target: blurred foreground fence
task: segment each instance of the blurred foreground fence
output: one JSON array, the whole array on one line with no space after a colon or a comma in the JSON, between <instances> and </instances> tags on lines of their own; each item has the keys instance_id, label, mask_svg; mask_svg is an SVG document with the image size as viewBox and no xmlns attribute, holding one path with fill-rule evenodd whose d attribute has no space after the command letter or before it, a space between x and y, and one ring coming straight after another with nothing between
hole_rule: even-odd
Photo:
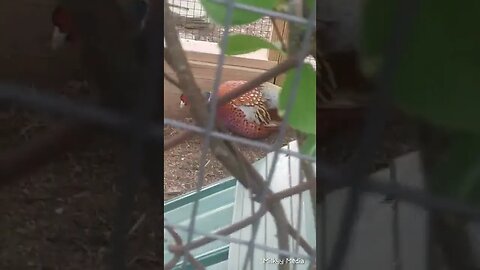
<instances>
[{"instance_id":1,"label":"blurred foreground fence","mask_svg":"<svg viewBox=\"0 0 480 270\"><path fill-rule=\"evenodd\" d=\"M164 150L176 146L195 132L204 138L198 176L197 192L203 187L205 157L209 147L223 163L252 193L252 198L261 204L260 209L248 218L216 232L203 233L203 237L194 239L198 201L194 205L188 226L165 222L164 227L177 243L169 248L175 255L171 262L165 262L165 268L170 269L183 259L183 266L190 265L196 269L204 268L189 254L191 250L215 240L238 242L231 235L242 228L253 225L268 212L273 216L278 233L278 247L259 247L254 244L255 232L248 243L240 243L249 247L249 259L253 256L253 250L262 248L278 254L280 258L299 256L308 260L312 268L329 269L340 269L343 264L357 216L360 210L360 201L365 192L379 193L392 196L396 199L420 205L430 210L458 213L469 216L476 220L480 218L479 209L458 202L432 196L424 191L400 186L396 183L385 183L368 179L368 167L372 161L388 116L388 90L403 43L403 37L410 26L409 20L414 9L405 1L398 11L401 15L392 34L392 40L382 73L377 79L375 95L366 116L366 123L356 154L340 171L313 157L281 149L288 123L283 122L275 143L270 145L237 137L214 130L215 106L247 91L253 87L303 63L310 51L308 39L304 39L299 52L235 90L233 95L219 100L213 99L210 112L199 103L194 106L196 125L191 125L165 118L164 124L189 131L172 140L164 142L162 126L148 122L148 111L151 93L158 90L159 67L153 62L148 75L145 98L138 105L139 110L133 115L120 114L103 108L66 100L55 96L29 93L17 85L0 84L0 105L3 110L13 105L61 116L73 120L96 125L116 133L126 134L131 140L131 171L127 172L123 184L124 193L119 203L115 232L112 236L113 252L112 261L113 269L125 269L125 228L128 222L135 192L135 184L140 175L141 159L144 153L141 142L147 140L164 145ZM322 254L316 255L320 248L309 246L298 233L297 229L286 221L284 212L278 201L282 199L318 187L320 193L329 190L349 187L348 199L343 210L343 214L331 257L327 258ZM274 194L269 188L272 173L264 179L252 170L239 152L234 149L233 144L244 144L274 152L272 171L280 153L287 153L307 164L317 163L313 177L316 181L305 181L311 171L305 170L301 183L289 189ZM165 38L168 50L165 55L174 59L166 60L176 73L180 88L200 97L189 73L178 66L187 62L182 51L178 49L178 34L172 30L175 25L167 20ZM306 36L313 34L316 25L315 11L307 18L293 16L227 1L227 21L233 7L253 11L294 23L306 25ZM161 4L150 0L152 6L151 17L147 23L147 30L158 29L158 22L162 21ZM214 84L214 92L218 90L226 55L222 52L219 56ZM300 256L289 248L288 235L302 248L309 256ZM187 239L180 239L176 230L185 229L189 232ZM317 215L317 227L326 222L322 214ZM150 36L149 40L156 49L161 42ZM228 43L228 35L221 35L220 44ZM298 78L291 96L300 91ZM321 211L323 202L319 199L317 203L317 213ZM277 265L282 269L289 269L290 265ZM244 266L246 270L250 261L247 256ZM224 27L224 32L229 32L230 28L228 24ZM166 18L174 16L167 9ZM322 245L322 238L317 244Z\"/></svg>"}]
</instances>

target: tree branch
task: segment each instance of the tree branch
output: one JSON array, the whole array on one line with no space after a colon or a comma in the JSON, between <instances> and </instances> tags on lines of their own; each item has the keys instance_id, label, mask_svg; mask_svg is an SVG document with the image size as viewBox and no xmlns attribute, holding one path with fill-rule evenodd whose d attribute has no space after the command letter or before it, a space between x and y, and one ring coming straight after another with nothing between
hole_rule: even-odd
<instances>
[{"instance_id":1,"label":"tree branch","mask_svg":"<svg viewBox=\"0 0 480 270\"><path fill-rule=\"evenodd\" d=\"M257 87L263 83L269 81L274 78L281 74L286 72L296 66L299 57L306 57L302 55L297 55L292 57L272 68L266 71L255 78L233 89L227 94L219 98L218 102L218 106L220 106L235 98L236 98ZM189 138L195 134L191 131L183 131L177 135L173 138L169 140L164 143L164 152L182 143L184 140Z\"/></svg>"},{"instance_id":2,"label":"tree branch","mask_svg":"<svg viewBox=\"0 0 480 270\"><path fill-rule=\"evenodd\" d=\"M176 87L180 89L180 84L174 79L169 75L165 73L164 74L164 78L172 84L176 86Z\"/></svg>"},{"instance_id":3,"label":"tree branch","mask_svg":"<svg viewBox=\"0 0 480 270\"><path fill-rule=\"evenodd\" d=\"M183 92L191 101L192 105L190 108L193 117L197 123L206 126L208 117L208 113L205 100L198 86L195 81L187 59L180 43L175 27L170 9L165 1L164 11L165 25L165 39L171 58L176 60L173 66L180 84ZM215 156L232 174L241 183L254 194L258 196L266 190L268 195L273 192L265 185L264 180L261 176L246 159L231 143L213 138L210 147ZM273 204L270 211L276 222L279 248L285 250L289 250L288 229L288 221L285 215L283 208L280 204ZM284 258L284 256L279 257Z\"/></svg>"}]
</instances>

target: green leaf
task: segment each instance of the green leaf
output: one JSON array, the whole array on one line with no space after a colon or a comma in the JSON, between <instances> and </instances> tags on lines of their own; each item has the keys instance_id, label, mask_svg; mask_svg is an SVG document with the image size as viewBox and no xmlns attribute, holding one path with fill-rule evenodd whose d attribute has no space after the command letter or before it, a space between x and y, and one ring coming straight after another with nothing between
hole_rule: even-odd
<instances>
[{"instance_id":1,"label":"green leaf","mask_svg":"<svg viewBox=\"0 0 480 270\"><path fill-rule=\"evenodd\" d=\"M306 7L310 10L314 10L316 1L314 0L306 0L305 3L306 3Z\"/></svg>"},{"instance_id":2,"label":"green leaf","mask_svg":"<svg viewBox=\"0 0 480 270\"><path fill-rule=\"evenodd\" d=\"M474 133L452 132L449 137L451 141L444 158L434 167L430 185L433 193L457 199L462 200L468 203L473 203L479 206L480 200L480 172L478 167L480 162L480 136Z\"/></svg>"},{"instance_id":3,"label":"green leaf","mask_svg":"<svg viewBox=\"0 0 480 270\"><path fill-rule=\"evenodd\" d=\"M209 17L216 23L220 25L225 25L225 20L227 5L217 3L211 0L200 0ZM264 15L257 13L244 10L236 8L234 8L232 21L232 25L239 25L248 24L256 21L263 17ZM245 4L271 10L276 4L276 0L235 0L235 2L240 4ZM222 0L227 2L230 0Z\"/></svg>"},{"instance_id":4,"label":"green leaf","mask_svg":"<svg viewBox=\"0 0 480 270\"><path fill-rule=\"evenodd\" d=\"M311 65L306 63L301 66L300 81L296 99L295 99L291 113L289 115L288 122L292 128L308 134L316 134L316 75L315 71ZM287 72L286 76L279 99L279 115L283 117L290 97L290 94L293 89L297 70L293 69Z\"/></svg>"},{"instance_id":5,"label":"green leaf","mask_svg":"<svg viewBox=\"0 0 480 270\"><path fill-rule=\"evenodd\" d=\"M307 138L304 141L300 148L300 152L303 154L313 156L317 155L316 154L316 135L314 134L308 134Z\"/></svg>"},{"instance_id":6,"label":"green leaf","mask_svg":"<svg viewBox=\"0 0 480 270\"><path fill-rule=\"evenodd\" d=\"M256 51L260 49L273 49L283 53L281 49L268 41L259 37L249 35L239 34L233 34L235 35L230 35L227 47L224 54L231 55L236 55L250 53Z\"/></svg>"},{"instance_id":7,"label":"green leaf","mask_svg":"<svg viewBox=\"0 0 480 270\"><path fill-rule=\"evenodd\" d=\"M467 1L460 5L452 1L425 0L419 3L419 9L413 23L413 28L404 42L405 48L403 54L399 56L399 65L393 81L391 90L398 106L407 112L440 126L466 131L480 132L480 122L477 118L480 114L480 107L478 103L480 99L480 51L477 46L480 42L480 36L478 32L478 14L480 14L480 5L475 1ZM395 1L369 0L364 13L363 46L363 67L369 67L369 72L377 71L384 63L384 51L387 39L392 32L392 22Z\"/></svg>"}]
</instances>

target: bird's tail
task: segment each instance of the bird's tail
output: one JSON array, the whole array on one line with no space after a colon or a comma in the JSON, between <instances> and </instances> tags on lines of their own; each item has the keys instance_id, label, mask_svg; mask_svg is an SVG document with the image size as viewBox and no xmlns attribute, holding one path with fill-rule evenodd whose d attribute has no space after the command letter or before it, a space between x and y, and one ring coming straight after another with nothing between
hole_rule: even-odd
<instances>
[{"instance_id":1,"label":"bird's tail","mask_svg":"<svg viewBox=\"0 0 480 270\"><path fill-rule=\"evenodd\" d=\"M282 121L282 119L279 115L278 111L275 107L275 109L269 109L268 111L270 115L271 119L271 121L275 121L280 122Z\"/></svg>"},{"instance_id":2,"label":"bird's tail","mask_svg":"<svg viewBox=\"0 0 480 270\"><path fill-rule=\"evenodd\" d=\"M277 121L273 120L271 121L269 123L264 125L266 128L278 129L280 127L281 123L281 121Z\"/></svg>"}]
</instances>

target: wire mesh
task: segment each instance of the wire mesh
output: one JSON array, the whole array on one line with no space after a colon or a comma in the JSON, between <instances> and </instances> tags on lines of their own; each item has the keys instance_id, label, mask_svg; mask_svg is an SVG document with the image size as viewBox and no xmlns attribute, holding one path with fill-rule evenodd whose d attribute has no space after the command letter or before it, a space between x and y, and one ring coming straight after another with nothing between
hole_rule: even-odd
<instances>
[{"instance_id":1,"label":"wire mesh","mask_svg":"<svg viewBox=\"0 0 480 270\"><path fill-rule=\"evenodd\" d=\"M480 220L480 212L477 208L454 201L432 196L420 190L400 186L394 182L385 184L367 178L365 169L372 160L374 152L387 117L385 102L387 95L383 89L388 89L396 59L391 58L386 66L393 69L385 71L379 82L377 101L371 106L371 110L367 117L367 126L362 136L357 157L351 161L343 172L338 172L320 161L304 155L280 149L280 142L285 138L285 121L274 145L268 145L214 131L215 110L218 100L213 99L207 124L205 128L178 122L172 119L164 118L164 124L181 129L191 130L203 134L204 140L200 165L206 164L205 154L208 150L209 141L214 138L261 147L274 151L276 156L280 153L286 153L294 157L310 162L317 162L317 168L322 184L340 187L351 187L349 200L345 207L342 225L331 259L326 258L325 246L321 243L318 267L322 269L340 269L347 250L352 229L355 224L355 216L360 211L359 202L364 192L387 194L397 199L420 205L428 209L436 209L469 215L475 220ZM125 228L136 187L136 180L140 174L141 158L144 150L140 147L142 140L153 139L159 142L162 137L160 126L150 125L148 119L149 110L156 104L149 104L155 99L153 94L158 87L156 80L158 66L152 61L150 68L148 87L138 105L138 110L134 116L119 115L103 108L90 107L80 103L71 102L52 96L28 93L15 85L0 84L0 106L4 108L14 104L95 124L114 131L131 135L131 170L125 177L123 184L124 194L118 205L116 228L112 238L114 255L112 261L113 269L125 269ZM199 267L198 262L189 254L190 250L207 243L216 240L246 245L251 250L257 249L270 251L281 255L307 259L317 264L315 257L302 255L294 251L259 245L251 241L243 241L229 236L242 225L245 226L255 224L255 220L233 225L229 228L217 233L199 231L195 226L197 211L195 206L191 216L191 223L186 226L165 221L164 226L171 235L178 236L175 230L183 230L188 232L187 240L176 237L177 245L172 250L177 252L173 263L167 264L165 268L171 268L185 256L182 266L192 265ZM206 37L201 37L200 29L189 29L179 30L179 35L184 37L221 43L222 51L229 38L225 33L240 31L265 37L271 36L271 26L252 26L248 29L238 30L227 23L227 27L210 32ZM173 11L186 17L206 17L199 1L171 1ZM408 22L401 21L397 25L398 29L392 32L394 41L389 56L394 57L400 55L402 36L397 34L409 26ZM216 92L221 81L224 56L223 52L219 57L214 90ZM314 15L307 20L300 18L294 19L285 15L283 19L300 21L306 25L308 31L314 31ZM402 14L401 18L409 18L416 8L404 3L399 10ZM325 237L325 210L322 204L320 218L322 222L320 228L320 236ZM197 192L203 187L204 172L200 169L197 180ZM231 11L235 1L228 1L227 22L231 22ZM154 51L160 41L150 38L151 45L149 52ZM396 216L393 225L393 234L398 235ZM155 19L147 25L147 29L155 29ZM297 87L292 93L292 101L299 90L297 76ZM304 61L305 53L295 60L299 63ZM244 270L252 257L251 251L245 263ZM157 11L150 14L161 17L158 4ZM259 201L267 195L274 196L265 190ZM308 190L311 186L303 185L301 191ZM261 23L267 25L270 20L262 19ZM307 48L308 42L304 40L302 48ZM291 106L285 111L288 117ZM401 267L401 262L396 261L397 267ZM270 182L271 172L266 182ZM194 233L201 238L193 238ZM282 18L281 14L274 15Z\"/></svg>"},{"instance_id":2,"label":"wire mesh","mask_svg":"<svg viewBox=\"0 0 480 270\"><path fill-rule=\"evenodd\" d=\"M225 55L223 52L228 42L228 35L230 28L232 18L233 4L234 1L229 1L227 4L227 11L225 21L225 25L223 37L220 42L221 52L219 57L217 70L214 83L214 90L212 96L210 111L207 127L205 134L205 139L202 145L202 151L197 189L197 193L202 188L204 173L205 154L207 149L216 115L215 110L217 102L217 97L216 92L220 83ZM315 14L313 11L307 27L308 30L302 48L302 55L308 55L309 48L308 45L314 28ZM275 151L273 166L275 166L281 144L284 139L287 125L283 120L276 143L272 147ZM187 246L191 243L198 209L199 200L198 199L194 201L194 205L190 219L189 234L187 240ZM291 101L286 111L287 118L292 108L293 102L299 87L298 87L300 72L299 67L296 76L295 85L292 95ZM246 269L249 259L251 259L253 255L253 248L255 236L254 232L250 241L248 254L243 268ZM297 60L297 68L305 61L302 57ZM259 200L264 200L266 193L262 192ZM267 183L271 181L272 174L269 172ZM184 261L183 266L186 266L186 261ZM310 257L311 262L315 260Z\"/></svg>"},{"instance_id":3,"label":"wire mesh","mask_svg":"<svg viewBox=\"0 0 480 270\"><path fill-rule=\"evenodd\" d=\"M211 20L206 14L205 10L199 0L169 0L169 2L177 20L177 27L180 38L192 40L213 42L217 43L221 41L224 31L223 27L215 24ZM271 38L272 32L272 23L269 17L264 17L253 23L240 26L233 26L229 27L228 33L246 34L264 38L268 40Z\"/></svg>"}]
</instances>

